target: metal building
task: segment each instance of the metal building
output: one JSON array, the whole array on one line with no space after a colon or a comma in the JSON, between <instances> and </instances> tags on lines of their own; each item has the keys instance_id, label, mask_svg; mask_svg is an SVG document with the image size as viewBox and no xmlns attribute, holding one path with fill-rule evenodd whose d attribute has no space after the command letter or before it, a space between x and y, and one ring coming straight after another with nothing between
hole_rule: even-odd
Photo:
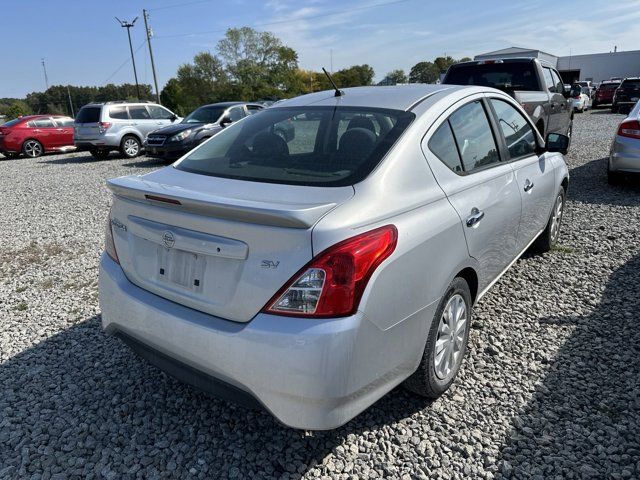
<instances>
[{"instance_id":1,"label":"metal building","mask_svg":"<svg viewBox=\"0 0 640 480\"><path fill-rule=\"evenodd\" d=\"M620 51L614 50L613 52L565 56L557 56L539 50L516 47L511 47L474 56L474 60L483 60L501 58L532 57L545 61L557 68L565 83L572 83L579 80L590 80L596 84L615 77L624 78L634 76L640 76L640 50L628 51Z\"/></svg>"}]
</instances>

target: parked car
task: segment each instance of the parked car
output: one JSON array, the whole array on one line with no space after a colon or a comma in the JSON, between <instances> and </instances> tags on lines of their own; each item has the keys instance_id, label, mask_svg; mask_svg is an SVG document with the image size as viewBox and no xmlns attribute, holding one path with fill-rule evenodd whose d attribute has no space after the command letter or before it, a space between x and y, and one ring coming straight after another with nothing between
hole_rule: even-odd
<instances>
[{"instance_id":1,"label":"parked car","mask_svg":"<svg viewBox=\"0 0 640 480\"><path fill-rule=\"evenodd\" d=\"M598 108L603 105L607 105L612 104L614 93L620 84L620 81L609 81L611 80L601 82L596 91L592 104L592 108L594 109Z\"/></svg>"},{"instance_id":2,"label":"parked car","mask_svg":"<svg viewBox=\"0 0 640 480\"><path fill-rule=\"evenodd\" d=\"M405 86L345 88L341 96L326 91L294 98L229 126L172 165L150 173L112 179L107 183L114 195L106 229L106 252L101 258L99 291L103 326L107 333L119 336L145 358L179 378L214 394L262 405L287 426L308 429L329 429L342 425L403 381L410 390L435 399L451 386L466 351L473 305L529 246L548 251L559 237L569 172L560 152L567 149L570 138L550 132L545 142L521 106L508 95L492 88L442 85ZM291 122L297 135L289 144L273 131L284 122ZM309 112L322 115L320 121L306 118Z\"/></svg>"},{"instance_id":3,"label":"parked car","mask_svg":"<svg viewBox=\"0 0 640 480\"><path fill-rule=\"evenodd\" d=\"M588 87L583 87L577 83L572 86L570 93L571 108L572 108L574 112L578 112L582 113L590 107L591 101L588 93L589 91Z\"/></svg>"},{"instance_id":4,"label":"parked car","mask_svg":"<svg viewBox=\"0 0 640 480\"><path fill-rule=\"evenodd\" d=\"M545 62L534 58L520 58L508 59L500 59L464 62L452 65L443 79L443 83L461 85L478 85L496 88L504 91L513 97L525 110L543 136L551 132L571 136L572 131L573 111L569 97L569 92L565 91L564 84L557 70Z\"/></svg>"},{"instance_id":5,"label":"parked car","mask_svg":"<svg viewBox=\"0 0 640 480\"><path fill-rule=\"evenodd\" d=\"M149 102L135 102L111 101L110 102L89 104L82 107L75 118L74 144L80 150L88 150L94 158L105 159L111 151L117 150L124 158L133 158L140 154L146 136L152 131L180 120L178 116L165 107Z\"/></svg>"},{"instance_id":6,"label":"parked car","mask_svg":"<svg viewBox=\"0 0 640 480\"><path fill-rule=\"evenodd\" d=\"M73 118L57 115L29 115L10 120L0 126L0 151L6 158L15 158L21 154L33 158L38 157L45 153L57 151L61 152L74 150L73 133Z\"/></svg>"},{"instance_id":7,"label":"parked car","mask_svg":"<svg viewBox=\"0 0 640 480\"><path fill-rule=\"evenodd\" d=\"M616 90L613 97L611 110L615 113L621 110L630 110L640 98L640 77L630 77L624 79Z\"/></svg>"},{"instance_id":8,"label":"parked car","mask_svg":"<svg viewBox=\"0 0 640 480\"><path fill-rule=\"evenodd\" d=\"M583 89L583 93L584 93L589 96L590 100L592 98L594 93L595 93L595 87L592 83L591 81L578 81L577 84L581 86Z\"/></svg>"},{"instance_id":9,"label":"parked car","mask_svg":"<svg viewBox=\"0 0 640 480\"><path fill-rule=\"evenodd\" d=\"M621 122L614 137L610 150L608 165L608 180L611 185L619 184L627 175L640 173L640 103L638 101L627 117Z\"/></svg>"},{"instance_id":10,"label":"parked car","mask_svg":"<svg viewBox=\"0 0 640 480\"><path fill-rule=\"evenodd\" d=\"M202 106L192 112L180 122L153 131L148 135L144 145L146 155L159 158L172 159L178 158L220 131L226 126L264 108L262 105L249 103L235 102L226 102Z\"/></svg>"}]
</instances>

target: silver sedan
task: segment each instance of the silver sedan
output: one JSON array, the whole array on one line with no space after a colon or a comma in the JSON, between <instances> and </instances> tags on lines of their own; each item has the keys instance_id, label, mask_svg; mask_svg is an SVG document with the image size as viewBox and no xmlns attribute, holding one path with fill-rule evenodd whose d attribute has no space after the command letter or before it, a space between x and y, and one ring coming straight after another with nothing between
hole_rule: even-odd
<instances>
[{"instance_id":1,"label":"silver sedan","mask_svg":"<svg viewBox=\"0 0 640 480\"><path fill-rule=\"evenodd\" d=\"M114 195L106 231L106 246L100 269L100 301L105 332L118 336L143 357L178 378L214 394L264 408L289 427L327 430L342 425L399 384L421 395L435 399L449 389L464 359L474 305L527 248L548 251L559 238L569 174L563 157L569 138L553 133L543 140L521 107L507 95L491 88L442 85L412 85L391 87L365 87L311 94L287 101L233 124L170 166L145 175L116 178L107 183ZM277 133L284 125L292 133L285 138Z\"/></svg>"},{"instance_id":2,"label":"silver sedan","mask_svg":"<svg viewBox=\"0 0 640 480\"><path fill-rule=\"evenodd\" d=\"M638 102L631 111L626 119L620 124L612 142L608 164L608 180L611 185L619 184L628 173L640 173L640 102Z\"/></svg>"}]
</instances>

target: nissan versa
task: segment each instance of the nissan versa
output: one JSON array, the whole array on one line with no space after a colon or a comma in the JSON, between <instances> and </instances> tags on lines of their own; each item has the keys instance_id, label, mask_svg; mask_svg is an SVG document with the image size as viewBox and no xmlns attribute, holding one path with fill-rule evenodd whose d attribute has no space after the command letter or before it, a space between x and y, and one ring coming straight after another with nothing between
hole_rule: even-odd
<instances>
[{"instance_id":1,"label":"nissan versa","mask_svg":"<svg viewBox=\"0 0 640 480\"><path fill-rule=\"evenodd\" d=\"M435 399L451 386L464 357L474 305L525 249L549 250L558 238L569 174L561 152L567 149L569 138L553 132L544 141L519 105L508 95L487 87L440 85L410 85L390 87L365 87L311 94L281 103L231 125L170 166L145 175L121 177L107 182L114 195L106 231L106 246L100 269L100 301L105 332L119 336L142 356L176 377L220 396L263 406L287 426L306 429L332 429L345 423L400 383L416 393ZM290 141L275 133L284 121L296 130Z\"/></svg>"}]
</instances>

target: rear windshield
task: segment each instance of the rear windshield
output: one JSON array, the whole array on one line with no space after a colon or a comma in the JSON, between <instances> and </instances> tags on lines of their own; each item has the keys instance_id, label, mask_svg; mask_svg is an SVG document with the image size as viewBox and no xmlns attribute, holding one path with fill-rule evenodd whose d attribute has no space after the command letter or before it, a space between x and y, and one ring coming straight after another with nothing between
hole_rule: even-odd
<instances>
[{"instance_id":1,"label":"rear windshield","mask_svg":"<svg viewBox=\"0 0 640 480\"><path fill-rule=\"evenodd\" d=\"M343 186L353 184L363 179L373 170L415 117L413 113L395 110L347 107L283 107L263 110L259 115L252 115L228 127L174 166L178 169L199 174L252 181L313 186Z\"/></svg>"},{"instance_id":2,"label":"rear windshield","mask_svg":"<svg viewBox=\"0 0 640 480\"><path fill-rule=\"evenodd\" d=\"M613 84L602 84L599 86L599 90L607 91L616 90L614 89L618 88L619 84L615 83Z\"/></svg>"},{"instance_id":3,"label":"rear windshield","mask_svg":"<svg viewBox=\"0 0 640 480\"><path fill-rule=\"evenodd\" d=\"M640 88L640 79L636 79L638 80L626 80L622 82L621 87L627 88L631 88L636 89Z\"/></svg>"},{"instance_id":4,"label":"rear windshield","mask_svg":"<svg viewBox=\"0 0 640 480\"><path fill-rule=\"evenodd\" d=\"M100 117L101 107L83 107L78 113L75 119L75 123L96 123L100 121Z\"/></svg>"},{"instance_id":5,"label":"rear windshield","mask_svg":"<svg viewBox=\"0 0 640 480\"><path fill-rule=\"evenodd\" d=\"M11 120L4 123L5 124L0 124L0 126L7 127L11 127L19 123L24 119L20 118L17 118L12 120Z\"/></svg>"},{"instance_id":6,"label":"rear windshield","mask_svg":"<svg viewBox=\"0 0 640 480\"><path fill-rule=\"evenodd\" d=\"M533 63L523 62L513 62L509 63L473 64L464 64L451 66L444 81L445 84L486 86L506 90L511 90L534 91L540 90L536 74L535 75Z\"/></svg>"}]
</instances>

